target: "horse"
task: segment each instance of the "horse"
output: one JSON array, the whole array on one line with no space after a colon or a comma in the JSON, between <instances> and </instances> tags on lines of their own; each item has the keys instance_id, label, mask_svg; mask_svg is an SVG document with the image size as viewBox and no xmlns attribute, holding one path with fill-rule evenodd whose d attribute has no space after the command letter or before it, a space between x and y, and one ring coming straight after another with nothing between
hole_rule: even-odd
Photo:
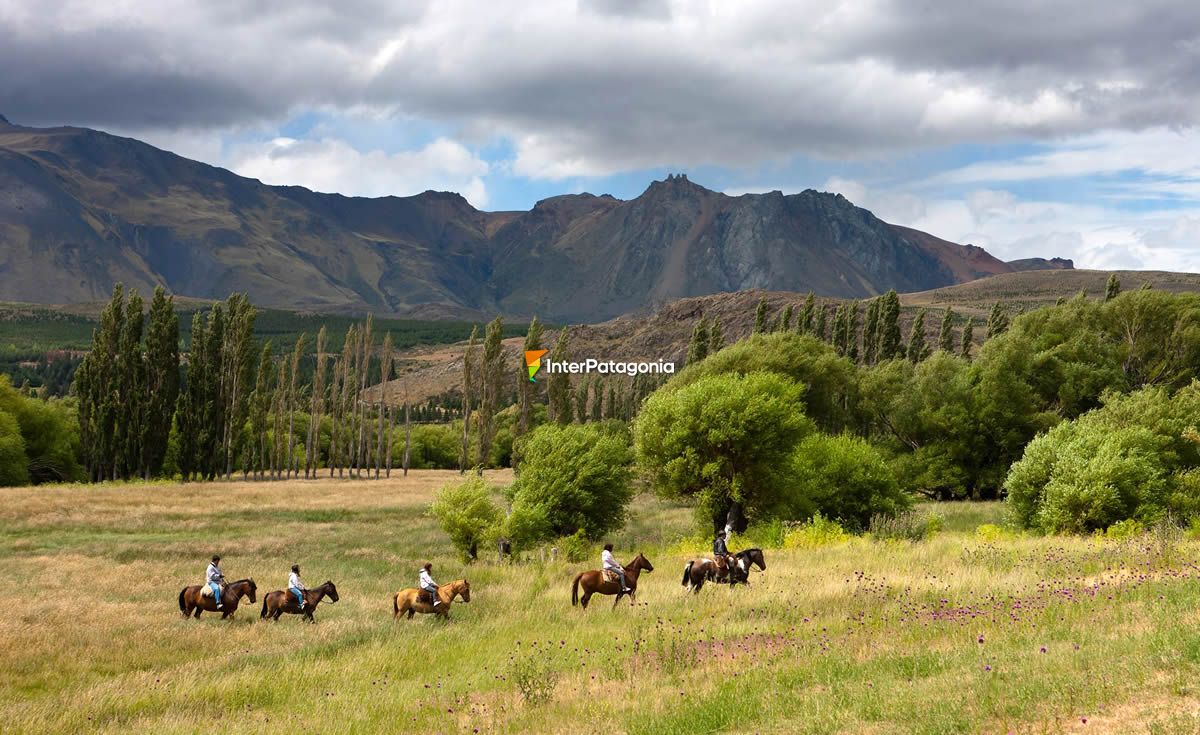
<instances>
[{"instance_id":1,"label":"horse","mask_svg":"<svg viewBox=\"0 0 1200 735\"><path fill-rule=\"evenodd\" d=\"M654 568L650 561L640 553L624 568L628 593L622 591L619 579L615 581L608 581L604 570L593 570L582 572L575 577L572 586L572 605L580 604L586 609L592 594L616 595L613 605L614 610L622 596L629 594L631 607L635 604L638 577L641 571L652 572ZM582 585L583 589L582 599L579 595L579 589Z\"/></svg>"},{"instance_id":2,"label":"horse","mask_svg":"<svg viewBox=\"0 0 1200 735\"><path fill-rule=\"evenodd\" d=\"M335 584L331 581L326 581L323 585L302 592L306 606L301 610L294 594L289 590L278 590L270 592L265 596L260 615L260 619L265 619L269 617L274 621L278 620L283 613L294 614L303 614L303 619L311 623L315 623L313 616L315 610L324 597L328 596L332 603L339 602L339 597Z\"/></svg>"},{"instance_id":3,"label":"horse","mask_svg":"<svg viewBox=\"0 0 1200 735\"><path fill-rule=\"evenodd\" d=\"M393 597L393 616L396 620L405 613L410 620L417 611L424 614L434 613L442 618L448 620L450 607L456 597L461 597L463 603L470 603L470 585L466 579L460 579L447 584L439 585L436 594L441 604L436 607L431 603L425 601L426 597L424 591L414 588L405 588L398 591Z\"/></svg>"},{"instance_id":4,"label":"horse","mask_svg":"<svg viewBox=\"0 0 1200 735\"><path fill-rule=\"evenodd\" d=\"M690 560L685 567L682 580L682 586L697 594L706 582L716 582L718 569L715 561L707 558Z\"/></svg>"},{"instance_id":5,"label":"horse","mask_svg":"<svg viewBox=\"0 0 1200 735\"><path fill-rule=\"evenodd\" d=\"M222 592L223 610L217 610L215 597L201 595L201 591L208 585L192 585L183 588L179 594L178 600L181 613L184 618L192 617L199 619L202 611L217 612L222 612L222 619L229 619L236 611L242 596L248 596L251 604L256 603L256 583L251 579L243 579L226 585Z\"/></svg>"},{"instance_id":6,"label":"horse","mask_svg":"<svg viewBox=\"0 0 1200 735\"><path fill-rule=\"evenodd\" d=\"M729 569L728 582L731 587L740 584L748 584L749 574L752 565L758 566L761 571L766 571L766 566L763 551L759 548L749 548L734 554L735 564Z\"/></svg>"}]
</instances>

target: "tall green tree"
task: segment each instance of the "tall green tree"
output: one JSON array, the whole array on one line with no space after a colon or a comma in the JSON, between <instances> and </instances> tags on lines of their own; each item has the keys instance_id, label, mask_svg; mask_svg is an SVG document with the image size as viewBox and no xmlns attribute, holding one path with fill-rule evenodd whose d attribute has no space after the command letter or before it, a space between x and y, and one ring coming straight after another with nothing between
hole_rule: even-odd
<instances>
[{"instance_id":1,"label":"tall green tree","mask_svg":"<svg viewBox=\"0 0 1200 735\"><path fill-rule=\"evenodd\" d=\"M994 305L990 314L987 325L986 339L990 339L1003 333L1008 329L1010 320L1006 310L998 300Z\"/></svg>"},{"instance_id":2,"label":"tall green tree","mask_svg":"<svg viewBox=\"0 0 1200 735\"><path fill-rule=\"evenodd\" d=\"M813 331L815 323L815 313L816 307L814 294L811 290L807 295L800 313L797 325L797 331L802 334L808 334Z\"/></svg>"},{"instance_id":3,"label":"tall green tree","mask_svg":"<svg viewBox=\"0 0 1200 735\"><path fill-rule=\"evenodd\" d=\"M479 439L476 465L487 466L491 453L492 444L495 436L495 415L499 408L503 386L503 324L501 316L497 316L486 326L482 358L481 382L482 386L482 397L479 414Z\"/></svg>"},{"instance_id":4,"label":"tall green tree","mask_svg":"<svg viewBox=\"0 0 1200 735\"><path fill-rule=\"evenodd\" d=\"M725 347L725 338L721 320L715 319L709 332L709 343L707 353L714 354Z\"/></svg>"},{"instance_id":5,"label":"tall green tree","mask_svg":"<svg viewBox=\"0 0 1200 735\"><path fill-rule=\"evenodd\" d=\"M470 443L470 428L472 404L477 378L479 357L478 338L478 327L473 327L463 359L463 429L459 468L461 474L465 472L471 460Z\"/></svg>"},{"instance_id":6,"label":"tall green tree","mask_svg":"<svg viewBox=\"0 0 1200 735\"><path fill-rule=\"evenodd\" d=\"M785 307L782 315L780 329L783 331L790 331L793 315L793 305L789 302Z\"/></svg>"},{"instance_id":7,"label":"tall green tree","mask_svg":"<svg viewBox=\"0 0 1200 735\"><path fill-rule=\"evenodd\" d=\"M859 358L858 335L858 325L859 309L860 305L858 300L853 300L847 307L846 319L844 328L846 347L846 356L853 362L857 363Z\"/></svg>"},{"instance_id":8,"label":"tall green tree","mask_svg":"<svg viewBox=\"0 0 1200 735\"><path fill-rule=\"evenodd\" d=\"M120 333L116 368L117 372L117 390L116 403L118 413L113 461L115 466L114 475L122 479L145 475L142 465L142 450L147 419L144 395L146 374L142 343L144 326L143 301L137 291L130 289Z\"/></svg>"},{"instance_id":9,"label":"tall green tree","mask_svg":"<svg viewBox=\"0 0 1200 735\"><path fill-rule=\"evenodd\" d=\"M757 334L765 333L767 331L768 319L768 309L765 297L760 297L756 307L755 316L754 333Z\"/></svg>"},{"instance_id":10,"label":"tall green tree","mask_svg":"<svg viewBox=\"0 0 1200 735\"><path fill-rule=\"evenodd\" d=\"M256 346L253 334L257 311L243 294L233 294L226 300L227 325L222 350L221 379L225 421L222 442L224 450L223 474L228 478L232 476L235 459L243 450L244 429L249 409L249 395L254 377Z\"/></svg>"},{"instance_id":11,"label":"tall green tree","mask_svg":"<svg viewBox=\"0 0 1200 735\"><path fill-rule=\"evenodd\" d=\"M251 440L250 459L247 469L257 479L262 479L264 472L269 468L269 421L274 387L272 381L274 373L272 359L271 344L268 340L263 346L259 357L257 373L253 392L251 396L250 427Z\"/></svg>"},{"instance_id":12,"label":"tall green tree","mask_svg":"<svg viewBox=\"0 0 1200 735\"><path fill-rule=\"evenodd\" d=\"M702 360L707 356L710 342L708 325L706 317L702 315L694 327L688 349L686 361L686 364L693 364Z\"/></svg>"},{"instance_id":13,"label":"tall green tree","mask_svg":"<svg viewBox=\"0 0 1200 735\"><path fill-rule=\"evenodd\" d=\"M306 439L305 464L305 478L316 477L320 451L320 433L322 408L325 401L325 378L327 362L327 335L326 328L323 324L318 331L315 349L315 364L311 389L310 419Z\"/></svg>"},{"instance_id":14,"label":"tall green tree","mask_svg":"<svg viewBox=\"0 0 1200 735\"><path fill-rule=\"evenodd\" d=\"M517 427L517 435L523 435L531 429L531 414L533 398L537 384L528 374L528 366L526 362L524 352L528 352L541 350L544 328L535 315L529 325L523 347L523 353L517 356L519 395L520 406Z\"/></svg>"},{"instance_id":15,"label":"tall green tree","mask_svg":"<svg viewBox=\"0 0 1200 735\"><path fill-rule=\"evenodd\" d=\"M930 351L925 332L925 309L920 309L917 314L911 326L906 352L907 359L914 364L922 361L929 355Z\"/></svg>"},{"instance_id":16,"label":"tall green tree","mask_svg":"<svg viewBox=\"0 0 1200 735\"><path fill-rule=\"evenodd\" d=\"M1121 285L1116 273L1111 273L1107 281L1105 297L1104 301L1107 302L1111 301L1119 295L1121 291Z\"/></svg>"},{"instance_id":17,"label":"tall green tree","mask_svg":"<svg viewBox=\"0 0 1200 735\"><path fill-rule=\"evenodd\" d=\"M879 319L879 332L878 361L884 361L894 359L901 356L901 336L899 323L900 305L898 296L894 290L889 290L882 298Z\"/></svg>"},{"instance_id":18,"label":"tall green tree","mask_svg":"<svg viewBox=\"0 0 1200 735\"><path fill-rule=\"evenodd\" d=\"M814 335L819 339L823 341L828 341L827 316L825 305L821 305L816 308L816 313L814 331Z\"/></svg>"},{"instance_id":19,"label":"tall green tree","mask_svg":"<svg viewBox=\"0 0 1200 735\"><path fill-rule=\"evenodd\" d=\"M875 298L868 303L863 334L863 342L862 361L864 365L872 365L877 361L879 342L880 307L880 298Z\"/></svg>"},{"instance_id":20,"label":"tall green tree","mask_svg":"<svg viewBox=\"0 0 1200 735\"><path fill-rule=\"evenodd\" d=\"M953 313L952 308L948 307L944 310L939 332L938 345L938 349L949 353L953 352L954 344L952 326Z\"/></svg>"},{"instance_id":21,"label":"tall green tree","mask_svg":"<svg viewBox=\"0 0 1200 735\"><path fill-rule=\"evenodd\" d=\"M973 342L973 330L974 326L973 317L969 316L962 330L961 335L958 355L964 359L970 359Z\"/></svg>"},{"instance_id":22,"label":"tall green tree","mask_svg":"<svg viewBox=\"0 0 1200 735\"><path fill-rule=\"evenodd\" d=\"M172 297L167 296L161 285L155 289L149 313L149 326L146 341L146 374L145 387L146 415L142 462L146 478L161 475L180 387L179 321Z\"/></svg>"}]
</instances>

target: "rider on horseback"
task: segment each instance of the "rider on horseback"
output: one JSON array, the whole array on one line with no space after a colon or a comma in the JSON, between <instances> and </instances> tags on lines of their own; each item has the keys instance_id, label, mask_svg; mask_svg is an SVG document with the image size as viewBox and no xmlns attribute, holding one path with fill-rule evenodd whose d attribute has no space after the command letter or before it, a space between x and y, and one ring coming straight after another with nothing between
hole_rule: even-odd
<instances>
[{"instance_id":1,"label":"rider on horseback","mask_svg":"<svg viewBox=\"0 0 1200 735\"><path fill-rule=\"evenodd\" d=\"M206 571L206 583L211 590L218 610L223 610L222 586L226 581L219 566L221 557L218 555L214 555Z\"/></svg>"},{"instance_id":2,"label":"rider on horseback","mask_svg":"<svg viewBox=\"0 0 1200 735\"><path fill-rule=\"evenodd\" d=\"M622 593L627 593L631 591L626 584L626 579L624 567L616 560L612 553L613 545L610 543L606 543L602 552L602 568L606 571L611 571L619 575Z\"/></svg>"},{"instance_id":3,"label":"rider on horseback","mask_svg":"<svg viewBox=\"0 0 1200 735\"><path fill-rule=\"evenodd\" d=\"M292 565L288 581L288 587L290 592L297 598L299 608L302 612L305 607L304 591L307 589L300 577L300 569L299 565Z\"/></svg>"},{"instance_id":4,"label":"rider on horseback","mask_svg":"<svg viewBox=\"0 0 1200 735\"><path fill-rule=\"evenodd\" d=\"M722 577L726 576L729 572L732 559L731 558L726 545L726 531L718 531L714 540L712 549L714 557L718 570L718 576Z\"/></svg>"},{"instance_id":5,"label":"rider on horseback","mask_svg":"<svg viewBox=\"0 0 1200 735\"><path fill-rule=\"evenodd\" d=\"M431 576L432 564L427 561L423 566L419 574L419 588L428 594L435 608L442 603L437 594L438 586Z\"/></svg>"}]
</instances>

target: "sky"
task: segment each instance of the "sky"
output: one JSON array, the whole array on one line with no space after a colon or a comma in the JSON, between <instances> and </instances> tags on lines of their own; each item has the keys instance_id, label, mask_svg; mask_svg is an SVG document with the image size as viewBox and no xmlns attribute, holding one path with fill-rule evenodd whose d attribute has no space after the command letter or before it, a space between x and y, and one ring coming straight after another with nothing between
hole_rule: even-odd
<instances>
[{"instance_id":1,"label":"sky","mask_svg":"<svg viewBox=\"0 0 1200 735\"><path fill-rule=\"evenodd\" d=\"M1200 270L1200 2L977 0L967 3L889 0L559 0L419 1L391 0L153 0L0 0L0 113L19 125L84 125L132 137L263 181L359 196L410 195L429 189L458 191L481 210L527 209L544 196L585 191L631 199L668 173L687 173L692 181L729 194L814 189L839 192L884 219L961 243L981 245L1001 259L1056 256L1075 259L1077 267Z\"/></svg>"}]
</instances>

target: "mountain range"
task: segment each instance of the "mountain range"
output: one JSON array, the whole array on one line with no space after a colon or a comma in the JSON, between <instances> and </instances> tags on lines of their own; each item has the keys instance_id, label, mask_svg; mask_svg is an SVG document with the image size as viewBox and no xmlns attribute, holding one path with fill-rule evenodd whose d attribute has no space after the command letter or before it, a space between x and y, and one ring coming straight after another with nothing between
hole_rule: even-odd
<instances>
[{"instance_id":1,"label":"mountain range","mask_svg":"<svg viewBox=\"0 0 1200 735\"><path fill-rule=\"evenodd\" d=\"M430 191L410 197L361 198L314 192L301 187L272 186L123 137L76 127L35 128L13 125L0 116L0 300L40 303L81 303L104 299L116 281L148 292L158 283L183 296L217 299L241 290L263 306L322 311L364 311L431 318L501 313L517 316L539 315L553 321L596 322L624 313L649 310L677 298L757 288L848 298L870 296L888 290L921 291L1020 270L1072 267L1070 261L1033 259L1006 264L977 246L956 244L916 230L886 223L837 194L807 190L790 196L776 192L731 196L707 189L678 174L654 182L634 200L585 194L550 197L528 211L484 212L456 193Z\"/></svg>"}]
</instances>

